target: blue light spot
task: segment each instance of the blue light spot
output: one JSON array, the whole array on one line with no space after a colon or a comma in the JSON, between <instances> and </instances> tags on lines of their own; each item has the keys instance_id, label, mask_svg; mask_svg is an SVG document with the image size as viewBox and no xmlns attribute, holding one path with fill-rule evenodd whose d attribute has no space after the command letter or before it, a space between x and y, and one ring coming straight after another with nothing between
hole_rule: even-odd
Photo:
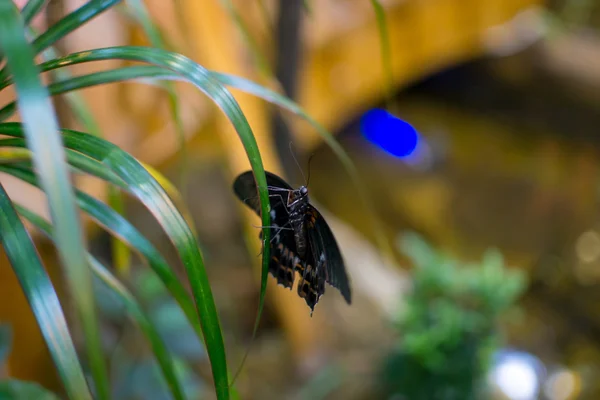
<instances>
[{"instance_id":1,"label":"blue light spot","mask_svg":"<svg viewBox=\"0 0 600 400\"><path fill-rule=\"evenodd\" d=\"M372 109L363 115L360 122L360 128L363 135L366 139L388 153L399 158L404 158L412 155L415 151L420 139L418 134L414 127L383 109Z\"/></svg>"}]
</instances>

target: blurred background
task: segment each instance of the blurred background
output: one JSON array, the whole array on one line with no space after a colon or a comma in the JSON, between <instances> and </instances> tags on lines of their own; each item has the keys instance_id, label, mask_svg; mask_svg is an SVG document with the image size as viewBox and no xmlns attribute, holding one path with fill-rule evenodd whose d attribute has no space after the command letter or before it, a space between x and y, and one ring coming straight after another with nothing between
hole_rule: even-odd
<instances>
[{"instance_id":1,"label":"blurred background","mask_svg":"<svg viewBox=\"0 0 600 400\"><path fill-rule=\"evenodd\" d=\"M303 300L269 280L266 307L256 339L251 341L259 294L258 219L242 207L230 188L235 177L250 167L235 132L217 108L189 86L177 85L186 137L185 154L180 153L167 98L161 88L136 84L111 85L83 91L107 138L167 175L184 195L195 222L222 322L230 365L235 370L248 346L252 350L237 384L243 399L462 399L559 400L600 398L600 265L600 135L600 3L590 0L361 0L181 1L145 0L169 47L213 70L242 76L287 94L335 135L356 165L377 217L367 210L341 161L308 124L254 97L233 91L257 136L266 169L285 177L294 187L303 184L311 154L309 194L334 230L352 279L353 305L347 306L337 291L328 287L311 318ZM103 336L110 360L115 399L161 399L169 397L149 351L123 312L99 286ZM62 390L32 314L4 257L0 269L0 292L11 304L0 302L0 336L10 343L0 374L36 381L53 390ZM135 257L128 283L150 313L185 374L189 398L212 398L207 356L176 304ZM149 45L140 29L124 11L115 10L91 22L61 43L61 52L124 44ZM184 276L174 252L157 224L140 204L127 203L127 216ZM43 213L45 199L17 180L10 187L13 198ZM85 2L73 0L51 0L39 26L46 26ZM92 251L105 262L112 261L108 235L90 224L88 234ZM53 248L40 237L40 250L59 289L61 279ZM77 182L83 190L105 200L107 187L91 177ZM54 100L63 126L79 127L60 96ZM72 70L89 71L100 67L85 65Z\"/></svg>"}]
</instances>

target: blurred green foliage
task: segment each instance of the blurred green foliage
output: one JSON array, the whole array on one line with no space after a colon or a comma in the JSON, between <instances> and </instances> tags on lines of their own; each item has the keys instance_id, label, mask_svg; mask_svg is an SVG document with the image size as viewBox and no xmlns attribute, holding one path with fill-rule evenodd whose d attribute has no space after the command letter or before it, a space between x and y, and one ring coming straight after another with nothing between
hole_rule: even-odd
<instances>
[{"instance_id":1,"label":"blurred green foliage","mask_svg":"<svg viewBox=\"0 0 600 400\"><path fill-rule=\"evenodd\" d=\"M16 400L25 399L48 400L57 400L58 398L52 393L35 383L22 381L14 379L0 379L0 400ZM7 361L12 342L12 332L11 327L5 324L0 324L0 371Z\"/></svg>"},{"instance_id":2,"label":"blurred green foliage","mask_svg":"<svg viewBox=\"0 0 600 400\"><path fill-rule=\"evenodd\" d=\"M385 361L382 372L382 387L387 398L418 400L465 400L477 398L483 389L484 378L491 361L491 356L500 344L499 320L514 304L526 287L525 276L520 270L506 270L502 256L497 250L488 250L478 264L465 264L437 252L415 234L409 234L402 237L400 245L404 253L412 259L414 266L412 291L405 300L405 307L395 322L399 339L396 347Z\"/></svg>"},{"instance_id":3,"label":"blurred green foliage","mask_svg":"<svg viewBox=\"0 0 600 400\"><path fill-rule=\"evenodd\" d=\"M0 324L0 369L5 362L8 356L12 340L12 331L9 325L4 324Z\"/></svg>"},{"instance_id":4,"label":"blurred green foliage","mask_svg":"<svg viewBox=\"0 0 600 400\"><path fill-rule=\"evenodd\" d=\"M94 287L99 308L104 318L104 328L116 327L122 334L111 335L115 340L106 344L105 351L111 355L112 394L114 399L126 399L137 398L151 400L166 400L171 399L168 385L149 347L140 350L140 343L145 343L141 332L130 329L127 312L115 294L100 281L96 279ZM128 286L135 288L134 292L138 300L149 316L151 320L173 357L175 370L187 398L201 398L205 392L205 383L193 370L191 363L205 361L207 357L206 351L183 312L156 275L144 268L134 268L128 280Z\"/></svg>"},{"instance_id":5,"label":"blurred green foliage","mask_svg":"<svg viewBox=\"0 0 600 400\"><path fill-rule=\"evenodd\" d=\"M12 379L0 382L0 400L21 400L25 399L48 400L58 400L59 398L51 392L45 389L37 383L20 381L15 379Z\"/></svg>"}]
</instances>

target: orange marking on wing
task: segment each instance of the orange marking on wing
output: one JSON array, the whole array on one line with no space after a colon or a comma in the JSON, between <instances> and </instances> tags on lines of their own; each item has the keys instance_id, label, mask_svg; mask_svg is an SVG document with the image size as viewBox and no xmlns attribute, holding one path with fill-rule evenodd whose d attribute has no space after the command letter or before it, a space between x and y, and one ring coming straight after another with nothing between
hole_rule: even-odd
<instances>
[{"instance_id":1,"label":"orange marking on wing","mask_svg":"<svg viewBox=\"0 0 600 400\"><path fill-rule=\"evenodd\" d=\"M303 282L301 288L301 289L298 294L299 294L299 296L304 298L305 297L308 295L309 291L310 290L309 285L307 282Z\"/></svg>"}]
</instances>

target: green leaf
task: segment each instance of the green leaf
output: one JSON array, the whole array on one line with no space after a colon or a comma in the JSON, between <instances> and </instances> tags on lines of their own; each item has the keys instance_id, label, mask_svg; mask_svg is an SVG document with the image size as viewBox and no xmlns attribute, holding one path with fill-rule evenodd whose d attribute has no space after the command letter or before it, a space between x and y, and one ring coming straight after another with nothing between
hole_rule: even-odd
<instances>
[{"instance_id":1,"label":"green leaf","mask_svg":"<svg viewBox=\"0 0 600 400\"><path fill-rule=\"evenodd\" d=\"M271 33L272 35L275 31L274 25L271 19L268 7L265 0L257 0L258 5L260 13L260 17L265 25L266 26L265 31Z\"/></svg>"},{"instance_id":2,"label":"green leaf","mask_svg":"<svg viewBox=\"0 0 600 400\"><path fill-rule=\"evenodd\" d=\"M70 398L91 399L85 378L77 357L59 301L51 282L42 265L37 252L26 230L18 217L4 188L0 184L0 238L8 258L35 316L43 336Z\"/></svg>"},{"instance_id":3,"label":"green leaf","mask_svg":"<svg viewBox=\"0 0 600 400\"><path fill-rule=\"evenodd\" d=\"M105 204L81 191L77 190L76 197L78 206L114 236L118 238L146 259L149 265L179 304L200 340L203 338L200 322L193 303L184 286L180 283L178 278L164 258L144 236L124 218ZM0 171L10 174L32 185L39 187L37 180L31 171L26 169L9 165L0 165ZM19 139L0 140L0 146L9 141L13 144L17 144ZM68 154L79 154L69 150ZM0 133L4 131L0 124Z\"/></svg>"},{"instance_id":4,"label":"green leaf","mask_svg":"<svg viewBox=\"0 0 600 400\"><path fill-rule=\"evenodd\" d=\"M393 78L393 70L391 60L391 53L389 37L389 33L387 25L385 11L379 0L371 0L371 3L375 12L377 25L378 29L381 49L382 64L384 75L384 87L388 101L392 99L392 92L394 83Z\"/></svg>"},{"instance_id":5,"label":"green leaf","mask_svg":"<svg viewBox=\"0 0 600 400\"><path fill-rule=\"evenodd\" d=\"M133 296L106 267L88 253L87 257L91 268L95 276L99 278L107 288L113 292L123 305L129 315L136 323L146 338L149 342L167 383L175 399L185 399L183 392L181 383L175 372L175 366L170 354L152 322ZM17 205L16 207L19 213L33 224L48 237L54 241L52 227L48 221L24 207Z\"/></svg>"},{"instance_id":6,"label":"green leaf","mask_svg":"<svg viewBox=\"0 0 600 400\"><path fill-rule=\"evenodd\" d=\"M71 131L64 131L65 141L68 145L75 144L82 145L85 138L88 145L85 149L88 155L96 154L101 156L102 162L109 167L129 185L130 189L145 205L153 214L170 238L177 249L185 267L195 300L207 348L213 369L216 390L219 398L229 398L225 352L219 321L210 286L202 258L195 237L184 219L175 207L172 201L156 181L135 159L112 144Z\"/></svg>"},{"instance_id":7,"label":"green leaf","mask_svg":"<svg viewBox=\"0 0 600 400\"><path fill-rule=\"evenodd\" d=\"M9 325L5 324L0 324L0 365L2 365L6 360L10 351L11 346L12 342L12 331Z\"/></svg>"},{"instance_id":8,"label":"green leaf","mask_svg":"<svg viewBox=\"0 0 600 400\"><path fill-rule=\"evenodd\" d=\"M84 172L90 175L97 177L113 184L122 189L127 190L126 184L110 170L96 160L95 160L75 151L67 151L66 155L68 161L74 169L75 172ZM0 157L4 162L9 161L13 164L18 161L31 159L31 152L26 149L26 143L24 139L20 138L13 138L11 139L0 139L0 148L3 148ZM23 131L20 124L16 125L12 124L0 124L0 131L6 129L9 131L17 127L21 135ZM5 147L16 147L17 149L6 151ZM27 167L31 167L31 163L28 163Z\"/></svg>"},{"instance_id":9,"label":"green leaf","mask_svg":"<svg viewBox=\"0 0 600 400\"><path fill-rule=\"evenodd\" d=\"M35 383L12 379L10 380L0 382L0 400L28 400L32 399L41 400L59 400L58 396L39 385Z\"/></svg>"},{"instance_id":10,"label":"green leaf","mask_svg":"<svg viewBox=\"0 0 600 400\"><path fill-rule=\"evenodd\" d=\"M175 87L172 82L162 82L162 86L166 91L168 95L170 112L175 126L175 132L179 141L180 173L180 177L179 182L180 190L185 191L187 184L188 155L185 144L186 139L180 112L179 102L176 93ZM127 4L136 20L141 26L153 47L162 49L166 49L162 36L158 27L153 21L144 3L140 0L127 0Z\"/></svg>"},{"instance_id":11,"label":"green leaf","mask_svg":"<svg viewBox=\"0 0 600 400\"><path fill-rule=\"evenodd\" d=\"M109 397L108 383L105 364L101 350L99 334L89 269L85 267L85 246L83 234L74 203L73 194L65 161L65 155L58 131L58 126L47 91L41 84L38 70L34 64L34 52L24 36L25 27L19 13L12 2L0 2L0 46L6 58L6 68L13 76L18 98L17 102L24 125L27 143L33 154L33 160L44 191L47 197L51 216L56 228L59 254L84 333L87 353L98 396L101 400Z\"/></svg>"},{"instance_id":12,"label":"green leaf","mask_svg":"<svg viewBox=\"0 0 600 400\"><path fill-rule=\"evenodd\" d=\"M293 398L296 400L318 400L330 398L333 392L344 384L344 381L348 379L347 373L342 366L335 364L330 364L321 369L307 382L303 386L296 394Z\"/></svg>"},{"instance_id":13,"label":"green leaf","mask_svg":"<svg viewBox=\"0 0 600 400\"><path fill-rule=\"evenodd\" d=\"M64 17L33 41L32 46L36 54L50 46L87 22L121 1L122 0L91 0L78 9ZM28 24L33 17L42 10L45 1L30 1L31 6L28 4L24 7L22 16L25 24ZM6 68L5 67L0 72L0 81L8 76Z\"/></svg>"},{"instance_id":14,"label":"green leaf","mask_svg":"<svg viewBox=\"0 0 600 400\"><path fill-rule=\"evenodd\" d=\"M21 14L25 24L28 25L32 20L43 8L48 0L29 0L21 10Z\"/></svg>"},{"instance_id":15,"label":"green leaf","mask_svg":"<svg viewBox=\"0 0 600 400\"><path fill-rule=\"evenodd\" d=\"M267 57L263 53L258 44L250 32L250 31L243 19L236 9L231 0L220 0L220 2L236 25L247 45L254 59L255 64L263 78L268 80L273 79L274 75Z\"/></svg>"},{"instance_id":16,"label":"green leaf","mask_svg":"<svg viewBox=\"0 0 600 400\"><path fill-rule=\"evenodd\" d=\"M73 114L85 129L85 131L94 135L102 137L102 133L91 111L82 96L72 90L64 96ZM124 275L128 273L131 260L130 252L122 243L112 238L111 245L112 257L115 268ZM109 186L108 191L109 203L111 207L119 212L123 213L125 208L123 200L118 190L114 186ZM53 76L57 79L67 80L71 77L70 73L65 69L57 69L53 71ZM41 55L44 60L59 58L53 47L48 47ZM31 30L31 36L37 36L32 28Z\"/></svg>"},{"instance_id":17,"label":"green leaf","mask_svg":"<svg viewBox=\"0 0 600 400\"><path fill-rule=\"evenodd\" d=\"M112 70L99 72L86 75L63 80L59 82L53 83L48 86L49 93L53 95L65 93L84 88L110 83L134 80L140 80L144 79L150 82L156 79L167 79L172 78L172 74L169 73L162 68L150 66L134 66L132 67L125 67ZM5 120L11 116L16 112L16 102L11 102L4 106L0 111L0 121ZM6 79L0 86L0 90L12 83L10 79Z\"/></svg>"},{"instance_id":18,"label":"green leaf","mask_svg":"<svg viewBox=\"0 0 600 400\"><path fill-rule=\"evenodd\" d=\"M121 2L121 0L90 0L79 8L61 19L33 41L32 46L37 54L67 35L115 5Z\"/></svg>"},{"instance_id":19,"label":"green leaf","mask_svg":"<svg viewBox=\"0 0 600 400\"><path fill-rule=\"evenodd\" d=\"M115 145L104 140L87 134L63 129L63 139L67 148L75 149L85 155L101 162L109 168L127 184L131 192L149 209L165 231L176 248L186 270L196 305L207 349L213 370L217 394L220 399L229 398L225 353L219 321L203 261L194 234L177 209L171 199L153 177L138 161ZM0 124L0 132L12 136L22 136L21 125L13 123Z\"/></svg>"}]
</instances>

